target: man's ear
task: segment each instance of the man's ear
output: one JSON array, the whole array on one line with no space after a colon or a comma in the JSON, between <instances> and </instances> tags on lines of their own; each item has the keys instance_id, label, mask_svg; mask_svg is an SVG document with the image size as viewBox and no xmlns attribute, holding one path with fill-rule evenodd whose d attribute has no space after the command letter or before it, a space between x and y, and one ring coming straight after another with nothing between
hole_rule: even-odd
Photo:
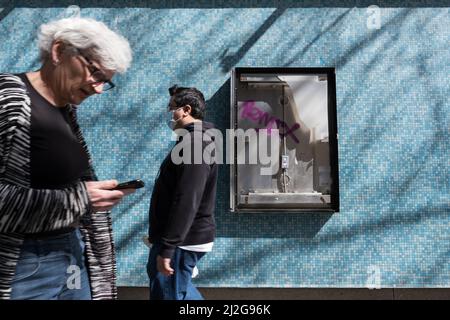
<instances>
[{"instance_id":1,"label":"man's ear","mask_svg":"<svg viewBox=\"0 0 450 320\"><path fill-rule=\"evenodd\" d=\"M192 113L192 107L188 104L186 105L185 105L183 109L184 109L184 111L188 113L190 116Z\"/></svg>"},{"instance_id":2,"label":"man's ear","mask_svg":"<svg viewBox=\"0 0 450 320\"><path fill-rule=\"evenodd\" d=\"M52 45L51 50L51 58L52 64L56 66L57 65L61 62L62 56L63 53L65 48L65 44L61 41L60 40L56 40Z\"/></svg>"}]
</instances>

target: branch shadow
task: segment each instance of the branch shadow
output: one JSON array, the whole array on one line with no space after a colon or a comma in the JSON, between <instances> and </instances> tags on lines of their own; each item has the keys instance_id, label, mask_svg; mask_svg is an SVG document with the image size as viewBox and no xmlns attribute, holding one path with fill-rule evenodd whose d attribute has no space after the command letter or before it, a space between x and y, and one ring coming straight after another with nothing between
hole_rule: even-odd
<instances>
[{"instance_id":1,"label":"branch shadow","mask_svg":"<svg viewBox=\"0 0 450 320\"><path fill-rule=\"evenodd\" d=\"M276 21L285 11L287 8L283 7L281 8L277 8L266 20L254 33L247 41L236 53L228 55L228 49L225 50L220 57L222 70L225 73L230 71L244 56L251 48L264 34Z\"/></svg>"},{"instance_id":2,"label":"branch shadow","mask_svg":"<svg viewBox=\"0 0 450 320\"><path fill-rule=\"evenodd\" d=\"M0 21L1 21L14 10L15 6L9 2L8 3L3 9L0 13Z\"/></svg>"},{"instance_id":3,"label":"branch shadow","mask_svg":"<svg viewBox=\"0 0 450 320\"><path fill-rule=\"evenodd\" d=\"M292 64L292 63L296 61L306 53L323 35L327 33L345 19L345 17L354 9L350 8L343 13L337 17L336 16L335 20L330 23L328 27L323 30L322 32L318 33L316 37L309 43L293 58L289 60L286 64L288 66Z\"/></svg>"}]
</instances>

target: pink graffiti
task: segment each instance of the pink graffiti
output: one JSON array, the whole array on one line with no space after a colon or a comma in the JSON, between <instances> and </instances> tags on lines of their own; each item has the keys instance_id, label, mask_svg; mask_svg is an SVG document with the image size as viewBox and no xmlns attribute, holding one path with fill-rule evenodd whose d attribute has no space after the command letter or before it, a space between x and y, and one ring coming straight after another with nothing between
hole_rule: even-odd
<instances>
[{"instance_id":1,"label":"pink graffiti","mask_svg":"<svg viewBox=\"0 0 450 320\"><path fill-rule=\"evenodd\" d=\"M275 127L279 130L279 133L282 138L288 135L297 143L299 143L299 140L294 133L294 131L300 128L300 124L296 123L290 128L285 122L278 118L274 116L269 114L269 113L258 108L253 100L249 100L244 102L241 115L241 118L250 120L256 122L260 125L263 124L267 130L267 134L271 134L271 130Z\"/></svg>"}]
</instances>

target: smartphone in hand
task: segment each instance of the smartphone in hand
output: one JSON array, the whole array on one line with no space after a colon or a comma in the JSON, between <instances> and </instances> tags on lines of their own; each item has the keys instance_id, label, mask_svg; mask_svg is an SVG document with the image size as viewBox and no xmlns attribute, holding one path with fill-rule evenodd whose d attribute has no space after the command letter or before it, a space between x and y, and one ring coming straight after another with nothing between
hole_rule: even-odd
<instances>
[{"instance_id":1,"label":"smartphone in hand","mask_svg":"<svg viewBox=\"0 0 450 320\"><path fill-rule=\"evenodd\" d=\"M113 190L130 189L136 189L141 188L145 186L144 182L142 180L136 179L138 180L133 180L126 182L118 184Z\"/></svg>"}]
</instances>

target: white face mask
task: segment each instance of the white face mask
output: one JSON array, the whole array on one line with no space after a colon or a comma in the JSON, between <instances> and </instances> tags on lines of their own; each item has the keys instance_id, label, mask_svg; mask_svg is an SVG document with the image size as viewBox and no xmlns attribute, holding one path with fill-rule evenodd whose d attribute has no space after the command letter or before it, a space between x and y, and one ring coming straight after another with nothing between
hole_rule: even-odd
<instances>
[{"instance_id":1,"label":"white face mask","mask_svg":"<svg viewBox=\"0 0 450 320\"><path fill-rule=\"evenodd\" d=\"M168 127L172 130L174 130L176 126L177 122L184 118L183 117L182 115L180 118L179 118L175 120L173 118L173 113L179 109L183 107L181 107L174 110L169 111L172 113L172 119L168 120L167 123Z\"/></svg>"}]
</instances>

